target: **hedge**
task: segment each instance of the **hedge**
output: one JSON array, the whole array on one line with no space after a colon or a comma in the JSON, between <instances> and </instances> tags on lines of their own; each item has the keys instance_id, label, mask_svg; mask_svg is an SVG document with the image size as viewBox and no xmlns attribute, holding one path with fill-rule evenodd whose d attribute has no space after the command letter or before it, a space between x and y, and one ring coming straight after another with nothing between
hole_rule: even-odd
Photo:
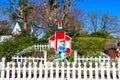
<instances>
[{"instance_id":1,"label":"hedge","mask_svg":"<svg viewBox=\"0 0 120 80\"><path fill-rule=\"evenodd\" d=\"M105 49L104 50L105 43L108 39L103 38L89 37L80 37L76 39L74 39L72 47L72 49L77 51L79 55L80 54L81 56L85 55L83 56L99 56L101 51L102 53Z\"/></svg>"},{"instance_id":2,"label":"hedge","mask_svg":"<svg viewBox=\"0 0 120 80\"><path fill-rule=\"evenodd\" d=\"M22 36L20 37L15 37L14 39L10 40L0 43L0 60L2 57L6 57L7 60L11 60L11 58L14 54L19 52L24 49L35 44L37 41L38 40L34 37L26 36Z\"/></svg>"}]
</instances>

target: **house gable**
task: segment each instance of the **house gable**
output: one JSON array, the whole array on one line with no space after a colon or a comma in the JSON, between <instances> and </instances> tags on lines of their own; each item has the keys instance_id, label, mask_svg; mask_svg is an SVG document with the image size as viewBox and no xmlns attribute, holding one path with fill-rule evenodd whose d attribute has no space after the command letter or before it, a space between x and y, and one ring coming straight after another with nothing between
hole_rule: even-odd
<instances>
[{"instance_id":1,"label":"house gable","mask_svg":"<svg viewBox=\"0 0 120 80\"><path fill-rule=\"evenodd\" d=\"M17 21L14 28L13 29L12 34L13 34L17 35L15 34L21 34L22 31L24 31L24 22ZM27 24L27 30L26 31L32 35L35 35L35 30L33 26L29 21Z\"/></svg>"},{"instance_id":2,"label":"house gable","mask_svg":"<svg viewBox=\"0 0 120 80\"><path fill-rule=\"evenodd\" d=\"M18 22L16 22L15 27L13 29L12 34L20 34L21 30L22 31L21 27L20 27Z\"/></svg>"},{"instance_id":3,"label":"house gable","mask_svg":"<svg viewBox=\"0 0 120 80\"><path fill-rule=\"evenodd\" d=\"M19 21L17 21L18 24L22 31L24 28L24 23Z\"/></svg>"}]
</instances>

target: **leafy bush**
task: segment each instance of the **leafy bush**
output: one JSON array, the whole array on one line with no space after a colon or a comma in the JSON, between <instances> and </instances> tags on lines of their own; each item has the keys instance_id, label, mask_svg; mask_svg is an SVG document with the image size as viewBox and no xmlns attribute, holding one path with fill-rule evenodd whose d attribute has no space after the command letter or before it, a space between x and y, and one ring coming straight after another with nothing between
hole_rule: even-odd
<instances>
[{"instance_id":1,"label":"leafy bush","mask_svg":"<svg viewBox=\"0 0 120 80\"><path fill-rule=\"evenodd\" d=\"M25 36L21 36L19 37L15 37L14 39L6 41L7 42L0 43L0 60L2 57L6 57L7 60L10 60L13 55L28 47L31 46L37 42L37 39L35 37Z\"/></svg>"},{"instance_id":2,"label":"leafy bush","mask_svg":"<svg viewBox=\"0 0 120 80\"><path fill-rule=\"evenodd\" d=\"M88 35L88 37L94 37L105 38L109 39L113 38L108 32L104 32L98 31L99 32L94 32Z\"/></svg>"},{"instance_id":3,"label":"leafy bush","mask_svg":"<svg viewBox=\"0 0 120 80\"><path fill-rule=\"evenodd\" d=\"M83 37L87 36L88 32L84 30L80 30L79 33L79 37Z\"/></svg>"},{"instance_id":4,"label":"leafy bush","mask_svg":"<svg viewBox=\"0 0 120 80\"><path fill-rule=\"evenodd\" d=\"M80 55L89 56L98 56L101 54L98 52L103 52L104 51L104 47L105 43L108 39L102 38L88 37L81 37L77 39L76 38L72 46L72 49L77 51Z\"/></svg>"},{"instance_id":5,"label":"leafy bush","mask_svg":"<svg viewBox=\"0 0 120 80\"><path fill-rule=\"evenodd\" d=\"M49 42L48 38L42 38L38 40L37 43L38 44L48 44L48 40Z\"/></svg>"}]
</instances>

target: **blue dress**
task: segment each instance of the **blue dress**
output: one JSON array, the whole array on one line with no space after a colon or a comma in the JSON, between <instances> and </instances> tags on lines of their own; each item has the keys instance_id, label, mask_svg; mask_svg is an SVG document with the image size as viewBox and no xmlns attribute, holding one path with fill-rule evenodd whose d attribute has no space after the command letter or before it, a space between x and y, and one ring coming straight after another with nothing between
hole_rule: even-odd
<instances>
[{"instance_id":1,"label":"blue dress","mask_svg":"<svg viewBox=\"0 0 120 80\"><path fill-rule=\"evenodd\" d=\"M62 58L61 54L62 52L65 53L66 51L66 47L63 45L59 45L58 50L58 58Z\"/></svg>"}]
</instances>

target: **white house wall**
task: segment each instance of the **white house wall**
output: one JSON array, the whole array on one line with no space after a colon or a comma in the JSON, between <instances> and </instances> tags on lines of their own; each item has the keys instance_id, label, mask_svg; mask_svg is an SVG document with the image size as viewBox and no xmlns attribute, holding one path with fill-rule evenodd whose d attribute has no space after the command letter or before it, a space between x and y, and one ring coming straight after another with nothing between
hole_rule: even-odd
<instances>
[{"instance_id":1,"label":"white house wall","mask_svg":"<svg viewBox=\"0 0 120 80\"><path fill-rule=\"evenodd\" d=\"M71 47L70 44L71 44L70 41L66 41L65 44L66 48L70 48Z\"/></svg>"},{"instance_id":2,"label":"white house wall","mask_svg":"<svg viewBox=\"0 0 120 80\"><path fill-rule=\"evenodd\" d=\"M21 29L18 24L19 23L16 23L14 28L12 32L12 34L20 34Z\"/></svg>"},{"instance_id":3,"label":"white house wall","mask_svg":"<svg viewBox=\"0 0 120 80\"><path fill-rule=\"evenodd\" d=\"M50 41L51 45L50 43L50 48L54 48L55 50L55 41Z\"/></svg>"}]
</instances>

